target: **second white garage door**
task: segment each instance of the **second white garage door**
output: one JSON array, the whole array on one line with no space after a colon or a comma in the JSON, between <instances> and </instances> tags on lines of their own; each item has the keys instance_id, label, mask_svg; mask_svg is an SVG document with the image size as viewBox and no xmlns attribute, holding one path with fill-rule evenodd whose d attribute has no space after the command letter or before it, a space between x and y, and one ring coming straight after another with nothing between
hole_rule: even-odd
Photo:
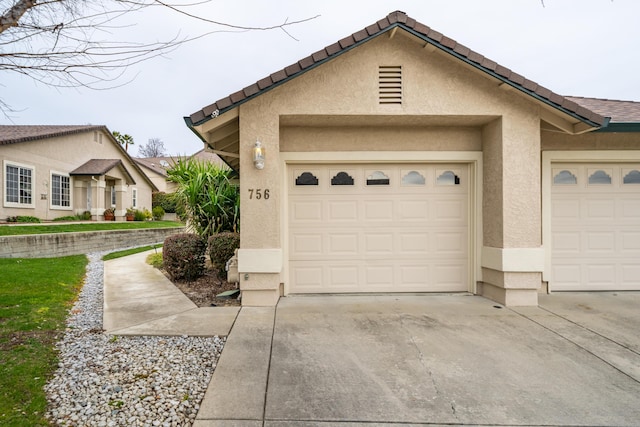
<instances>
[{"instance_id":1,"label":"second white garage door","mask_svg":"<svg viewBox=\"0 0 640 427\"><path fill-rule=\"evenodd\" d=\"M591 291L640 290L640 164L594 163L552 164L551 205L552 256L550 291Z\"/></svg>"},{"instance_id":2,"label":"second white garage door","mask_svg":"<svg viewBox=\"0 0 640 427\"><path fill-rule=\"evenodd\" d=\"M297 165L288 167L288 214L289 292L294 293L408 292L460 292L469 290L469 195L468 164L418 164L406 165L368 164L364 165Z\"/></svg>"}]
</instances>

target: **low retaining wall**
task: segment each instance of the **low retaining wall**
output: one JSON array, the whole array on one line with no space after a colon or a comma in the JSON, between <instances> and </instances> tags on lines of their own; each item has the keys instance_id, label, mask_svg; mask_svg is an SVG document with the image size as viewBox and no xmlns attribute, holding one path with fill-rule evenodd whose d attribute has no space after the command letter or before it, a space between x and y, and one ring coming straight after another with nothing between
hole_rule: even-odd
<instances>
[{"instance_id":1,"label":"low retaining wall","mask_svg":"<svg viewBox=\"0 0 640 427\"><path fill-rule=\"evenodd\" d=\"M121 230L84 232L4 236L0 236L0 258L47 258L90 253L100 251L106 251L129 247L149 245L157 243L162 243L167 236L183 232L183 227L170 228Z\"/></svg>"}]
</instances>

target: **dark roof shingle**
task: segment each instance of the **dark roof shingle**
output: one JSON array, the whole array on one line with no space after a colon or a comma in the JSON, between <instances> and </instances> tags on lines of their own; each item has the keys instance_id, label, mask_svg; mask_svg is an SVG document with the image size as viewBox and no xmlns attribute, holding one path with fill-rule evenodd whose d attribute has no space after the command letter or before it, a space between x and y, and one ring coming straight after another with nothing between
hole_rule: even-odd
<instances>
[{"instance_id":1,"label":"dark roof shingle","mask_svg":"<svg viewBox=\"0 0 640 427\"><path fill-rule=\"evenodd\" d=\"M605 119L603 115L588 108L571 109L571 104L567 104L564 97L531 81L462 45L423 24L416 21L400 11L395 11L379 21L336 42L263 79L256 83L258 90L240 91L223 98L185 118L189 126L198 125L226 109L234 108L238 104L258 95L291 77L303 72L311 67L342 53L354 46L395 27L399 26L406 29L442 50L486 72L520 90L560 110L592 125L605 125Z\"/></svg>"},{"instance_id":2,"label":"dark roof shingle","mask_svg":"<svg viewBox=\"0 0 640 427\"><path fill-rule=\"evenodd\" d=\"M603 99L567 96L566 99L570 100L578 105L582 108L588 109L605 117L610 117L612 123L618 122L627 123L640 122L640 102L616 100Z\"/></svg>"},{"instance_id":3,"label":"dark roof shingle","mask_svg":"<svg viewBox=\"0 0 640 427\"><path fill-rule=\"evenodd\" d=\"M67 135L87 132L97 130L103 130L108 132L105 126L101 125L0 125L0 145L4 145L54 137Z\"/></svg>"}]
</instances>

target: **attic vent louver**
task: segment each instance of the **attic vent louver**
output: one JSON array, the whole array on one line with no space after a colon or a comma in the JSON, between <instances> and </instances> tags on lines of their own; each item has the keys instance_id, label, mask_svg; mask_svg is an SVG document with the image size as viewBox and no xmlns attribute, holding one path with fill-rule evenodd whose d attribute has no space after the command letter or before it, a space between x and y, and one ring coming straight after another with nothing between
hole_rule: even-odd
<instances>
[{"instance_id":1,"label":"attic vent louver","mask_svg":"<svg viewBox=\"0 0 640 427\"><path fill-rule=\"evenodd\" d=\"M379 66L379 104L402 104L402 66Z\"/></svg>"}]
</instances>

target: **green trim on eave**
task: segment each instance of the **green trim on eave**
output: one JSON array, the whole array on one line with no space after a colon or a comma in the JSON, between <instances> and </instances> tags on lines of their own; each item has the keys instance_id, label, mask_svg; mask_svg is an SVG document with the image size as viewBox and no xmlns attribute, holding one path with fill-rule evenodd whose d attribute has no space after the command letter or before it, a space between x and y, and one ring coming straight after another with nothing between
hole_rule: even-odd
<instances>
[{"instance_id":1,"label":"green trim on eave","mask_svg":"<svg viewBox=\"0 0 640 427\"><path fill-rule=\"evenodd\" d=\"M614 123L610 123L605 127L595 130L595 132L607 132L609 133L614 132L627 133L636 132L640 133L640 122L618 122Z\"/></svg>"}]
</instances>

